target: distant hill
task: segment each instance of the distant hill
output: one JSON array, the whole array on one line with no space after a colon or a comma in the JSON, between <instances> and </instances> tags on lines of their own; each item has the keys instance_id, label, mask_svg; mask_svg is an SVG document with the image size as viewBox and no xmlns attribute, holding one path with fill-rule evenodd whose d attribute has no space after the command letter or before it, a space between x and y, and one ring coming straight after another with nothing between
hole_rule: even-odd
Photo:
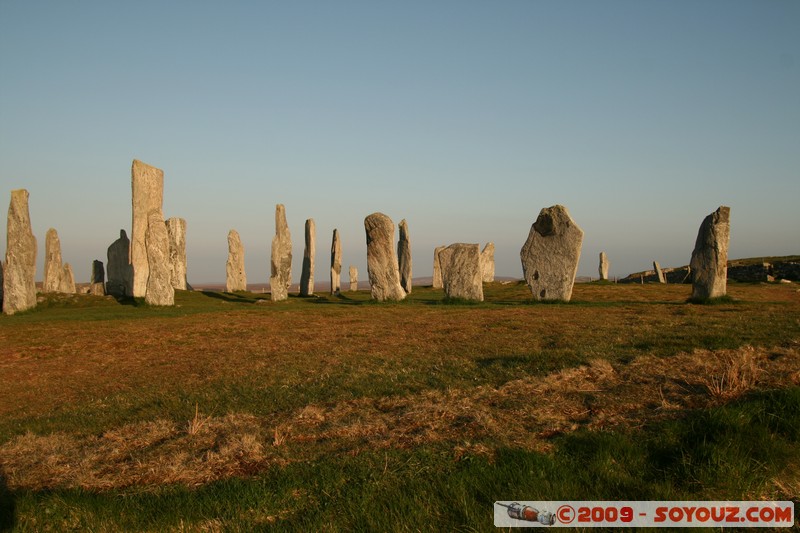
<instances>
[{"instance_id":1,"label":"distant hill","mask_svg":"<svg viewBox=\"0 0 800 533\"><path fill-rule=\"evenodd\" d=\"M788 256L758 257L728 260L728 280L744 282L772 281L778 279L784 279L792 281L800 281L800 255L792 255ZM661 268L669 283L675 283L690 282L689 265L678 267L671 267ZM657 276L654 270L647 270L630 274L618 281L621 283L658 282Z\"/></svg>"}]
</instances>

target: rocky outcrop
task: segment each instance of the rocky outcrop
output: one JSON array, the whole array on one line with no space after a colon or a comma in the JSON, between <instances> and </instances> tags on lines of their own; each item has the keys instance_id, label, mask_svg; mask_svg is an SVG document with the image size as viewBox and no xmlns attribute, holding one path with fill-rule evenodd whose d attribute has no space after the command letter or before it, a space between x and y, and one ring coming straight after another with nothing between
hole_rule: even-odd
<instances>
[{"instance_id":1,"label":"rocky outcrop","mask_svg":"<svg viewBox=\"0 0 800 533\"><path fill-rule=\"evenodd\" d=\"M169 264L171 272L171 283L174 289L179 290L188 290L187 275L186 238L186 219L172 217L166 221L166 226L169 244Z\"/></svg>"},{"instance_id":2,"label":"rocky outcrop","mask_svg":"<svg viewBox=\"0 0 800 533\"><path fill-rule=\"evenodd\" d=\"M130 242L124 229L121 229L119 238L111 244L107 250L107 270L108 280L106 286L106 293L118 298L133 296L133 268L130 262Z\"/></svg>"},{"instance_id":3,"label":"rocky outcrop","mask_svg":"<svg viewBox=\"0 0 800 533\"><path fill-rule=\"evenodd\" d=\"M408 295L412 292L412 260L410 238L407 222L404 218L399 225L399 238L397 246L398 266L401 286Z\"/></svg>"},{"instance_id":4,"label":"rocky outcrop","mask_svg":"<svg viewBox=\"0 0 800 533\"><path fill-rule=\"evenodd\" d=\"M494 257L495 251L495 246L492 242L488 242L485 246L480 255L480 260L482 275L482 282L490 283L494 281L495 273L495 261Z\"/></svg>"},{"instance_id":5,"label":"rocky outcrop","mask_svg":"<svg viewBox=\"0 0 800 533\"><path fill-rule=\"evenodd\" d=\"M600 252L599 257L599 268L598 266L599 278L601 280L608 280L609 262L607 256L605 252Z\"/></svg>"},{"instance_id":6,"label":"rocky outcrop","mask_svg":"<svg viewBox=\"0 0 800 533\"><path fill-rule=\"evenodd\" d=\"M439 289L443 288L442 275L441 265L439 257L439 253L446 247L444 246L440 246L435 248L433 258L433 274L432 287L435 289Z\"/></svg>"},{"instance_id":7,"label":"rocky outcrop","mask_svg":"<svg viewBox=\"0 0 800 533\"><path fill-rule=\"evenodd\" d=\"M351 265L349 268L349 274L350 284L349 291L358 291L358 271L356 267Z\"/></svg>"},{"instance_id":8,"label":"rocky outcrop","mask_svg":"<svg viewBox=\"0 0 800 533\"><path fill-rule=\"evenodd\" d=\"M228 258L226 264L226 292L247 291L247 286L245 268L245 251L237 230L231 229L228 234L227 240L228 242Z\"/></svg>"},{"instance_id":9,"label":"rocky outcrop","mask_svg":"<svg viewBox=\"0 0 800 533\"><path fill-rule=\"evenodd\" d=\"M145 301L148 305L161 306L169 306L174 305L174 290L171 278L172 272L169 259L170 250L166 224L160 211L153 211L148 218L148 225L145 235L146 250L149 267L149 274L146 286Z\"/></svg>"},{"instance_id":10,"label":"rocky outcrop","mask_svg":"<svg viewBox=\"0 0 800 533\"><path fill-rule=\"evenodd\" d=\"M161 212L163 201L163 171L138 160L133 160L132 167L132 230L130 250L130 259L133 273L132 284L133 297L142 297L146 295L149 273L149 266L146 242L146 233L148 229L149 216L154 211ZM169 262L169 256L164 259Z\"/></svg>"},{"instance_id":11,"label":"rocky outcrop","mask_svg":"<svg viewBox=\"0 0 800 533\"><path fill-rule=\"evenodd\" d=\"M300 296L311 296L314 292L314 274L315 252L315 223L313 219L307 219L305 223L305 243L300 285Z\"/></svg>"},{"instance_id":12,"label":"rocky outcrop","mask_svg":"<svg viewBox=\"0 0 800 533\"><path fill-rule=\"evenodd\" d=\"M693 282L692 299L703 299L720 297L726 295L728 250L730 227L730 208L726 206L720 206L716 211L705 218L699 229L690 264Z\"/></svg>"},{"instance_id":13,"label":"rocky outcrop","mask_svg":"<svg viewBox=\"0 0 800 533\"><path fill-rule=\"evenodd\" d=\"M331 266L330 270L331 288L331 294L338 294L341 290L342 251L341 246L340 237L338 229L334 229L333 232L331 250Z\"/></svg>"},{"instance_id":14,"label":"rocky outcrop","mask_svg":"<svg viewBox=\"0 0 800 533\"><path fill-rule=\"evenodd\" d=\"M32 231L28 205L29 193L24 189L12 190L7 219L7 246L3 271L3 313L10 315L36 307L36 296L35 275L37 246L35 237Z\"/></svg>"},{"instance_id":15,"label":"rocky outcrop","mask_svg":"<svg viewBox=\"0 0 800 533\"><path fill-rule=\"evenodd\" d=\"M445 295L449 298L455 298L480 301L484 300L482 285L481 252L478 244L471 244L457 243L444 248L439 254Z\"/></svg>"},{"instance_id":16,"label":"rocky outcrop","mask_svg":"<svg viewBox=\"0 0 800 533\"><path fill-rule=\"evenodd\" d=\"M282 301L288 299L288 290L291 282L292 249L291 236L286 219L285 208L283 204L276 205L275 220L276 232L272 242L271 253L271 266L270 289L272 301Z\"/></svg>"},{"instance_id":17,"label":"rocky outcrop","mask_svg":"<svg viewBox=\"0 0 800 533\"><path fill-rule=\"evenodd\" d=\"M381 213L373 213L365 218L365 223L367 251L367 266L372 298L379 301L392 300L403 300L406 296L406 292L400 284L399 278L398 263L395 253L394 244L394 224L389 217Z\"/></svg>"}]
</instances>

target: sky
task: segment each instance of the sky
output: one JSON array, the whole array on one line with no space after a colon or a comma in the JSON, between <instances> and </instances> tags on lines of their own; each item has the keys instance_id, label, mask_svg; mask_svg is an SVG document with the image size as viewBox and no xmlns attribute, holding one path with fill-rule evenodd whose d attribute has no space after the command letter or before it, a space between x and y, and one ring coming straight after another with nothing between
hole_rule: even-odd
<instances>
[{"instance_id":1,"label":"sky","mask_svg":"<svg viewBox=\"0 0 800 533\"><path fill-rule=\"evenodd\" d=\"M51 227L58 229L64 260L72 264L78 282L88 282L93 259L106 260L106 249L131 222L131 162L135 158L165 170L164 216L186 218L189 283L224 282L228 230L237 229L245 246L248 283L268 282L275 204L284 203L294 245L293 279L299 281L305 219L316 220L316 280L329 279L331 231L337 227L342 237L344 273L352 263L366 280L365 216L377 211L409 224L415 277L431 276L434 246L459 242L496 244L496 275L522 277L519 253L541 208L562 203L585 233L578 275L596 277L599 251L608 253L611 277L648 269L656 259L663 266L687 265L702 219L721 205L731 206L730 258L800 254L800 2L793 0L417 1L175 2L0 1L0 205L7 205L11 189L28 189L33 230L39 243L37 279L42 278L45 232Z\"/></svg>"}]
</instances>

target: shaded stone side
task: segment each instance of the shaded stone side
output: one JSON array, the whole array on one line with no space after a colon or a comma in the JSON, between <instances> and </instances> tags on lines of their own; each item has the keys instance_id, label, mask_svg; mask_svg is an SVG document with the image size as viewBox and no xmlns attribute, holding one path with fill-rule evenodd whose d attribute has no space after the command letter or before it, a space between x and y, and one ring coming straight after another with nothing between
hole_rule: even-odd
<instances>
[{"instance_id":1,"label":"shaded stone side","mask_svg":"<svg viewBox=\"0 0 800 533\"><path fill-rule=\"evenodd\" d=\"M367 251L367 266L372 298L379 301L392 300L403 300L406 296L406 292L400 284L397 258L395 253L394 242L394 224L389 217L381 213L373 213L365 218L365 223Z\"/></svg>"},{"instance_id":2,"label":"shaded stone side","mask_svg":"<svg viewBox=\"0 0 800 533\"><path fill-rule=\"evenodd\" d=\"M457 243L444 248L439 254L442 272L444 294L449 298L457 298L480 301L484 300L482 285L481 252L478 244L471 244Z\"/></svg>"},{"instance_id":3,"label":"shaded stone side","mask_svg":"<svg viewBox=\"0 0 800 533\"><path fill-rule=\"evenodd\" d=\"M481 261L482 279L483 282L490 283L494 281L495 275L495 261L494 257L495 253L495 246L492 242L488 242L485 246L480 256Z\"/></svg>"},{"instance_id":4,"label":"shaded stone side","mask_svg":"<svg viewBox=\"0 0 800 533\"><path fill-rule=\"evenodd\" d=\"M145 296L145 302L150 305L161 306L169 306L174 305L174 290L171 279L172 272L169 259L170 249L168 236L165 222L160 211L153 211L148 218L148 225L145 235L146 251L149 265Z\"/></svg>"},{"instance_id":5,"label":"shaded stone side","mask_svg":"<svg viewBox=\"0 0 800 533\"><path fill-rule=\"evenodd\" d=\"M314 274L315 252L315 223L313 219L307 219L305 223L305 243L300 285L300 296L307 296L313 295L314 291Z\"/></svg>"},{"instance_id":6,"label":"shaded stone side","mask_svg":"<svg viewBox=\"0 0 800 533\"><path fill-rule=\"evenodd\" d=\"M130 254L131 244L124 229L121 229L119 238L112 243L107 250L107 272L108 280L106 286L106 290L107 294L120 298L133 296L133 268L130 262Z\"/></svg>"},{"instance_id":7,"label":"shaded stone side","mask_svg":"<svg viewBox=\"0 0 800 533\"><path fill-rule=\"evenodd\" d=\"M35 279L37 244L32 231L28 204L29 194L25 189L12 190L7 219L7 246L3 271L3 313L10 315L35 307L36 303L36 292Z\"/></svg>"},{"instance_id":8,"label":"shaded stone side","mask_svg":"<svg viewBox=\"0 0 800 533\"><path fill-rule=\"evenodd\" d=\"M226 292L247 291L247 286L245 268L245 250L240 238L240 236L236 230L231 229L228 234L227 240L228 244L228 258L226 264Z\"/></svg>"},{"instance_id":9,"label":"shaded stone side","mask_svg":"<svg viewBox=\"0 0 800 533\"><path fill-rule=\"evenodd\" d=\"M726 295L728 250L730 227L730 208L726 206L720 206L716 211L705 218L700 227L691 259L690 266L692 273L693 284L692 299L698 299L714 298Z\"/></svg>"},{"instance_id":10,"label":"shaded stone side","mask_svg":"<svg viewBox=\"0 0 800 533\"><path fill-rule=\"evenodd\" d=\"M134 297L144 297L147 290L149 271L149 264L145 239L148 226L148 217L152 211L161 211L163 202L163 171L138 160L133 160L131 174L132 178L132 231L130 249L130 259L133 273L132 284L132 292Z\"/></svg>"},{"instance_id":11,"label":"shaded stone side","mask_svg":"<svg viewBox=\"0 0 800 533\"><path fill-rule=\"evenodd\" d=\"M410 238L407 221L404 218L399 225L399 238L397 246L398 263L398 267L401 285L407 294L412 293L412 260Z\"/></svg>"},{"instance_id":12,"label":"shaded stone side","mask_svg":"<svg viewBox=\"0 0 800 533\"><path fill-rule=\"evenodd\" d=\"M433 274L432 287L435 289L439 289L443 288L442 273L441 265L440 261L439 254L446 246L439 246L434 249L433 260Z\"/></svg>"},{"instance_id":13,"label":"shaded stone side","mask_svg":"<svg viewBox=\"0 0 800 533\"><path fill-rule=\"evenodd\" d=\"M171 283L174 289L179 290L188 290L187 275L186 236L187 224L185 219L174 217L169 219L165 222L167 231L169 243L169 262L171 273Z\"/></svg>"},{"instance_id":14,"label":"shaded stone side","mask_svg":"<svg viewBox=\"0 0 800 533\"><path fill-rule=\"evenodd\" d=\"M272 241L271 254L271 270L270 285L271 301L282 301L288 299L288 289L291 283L292 245L291 240L291 236L286 219L284 204L276 204L275 219L276 232Z\"/></svg>"},{"instance_id":15,"label":"shaded stone side","mask_svg":"<svg viewBox=\"0 0 800 533\"><path fill-rule=\"evenodd\" d=\"M331 288L331 294L338 294L341 290L342 251L340 237L338 229L334 229L333 232L331 250L331 266L330 270Z\"/></svg>"},{"instance_id":16,"label":"shaded stone side","mask_svg":"<svg viewBox=\"0 0 800 533\"><path fill-rule=\"evenodd\" d=\"M354 266L350 265L349 269L350 291L358 291L358 269Z\"/></svg>"}]
</instances>

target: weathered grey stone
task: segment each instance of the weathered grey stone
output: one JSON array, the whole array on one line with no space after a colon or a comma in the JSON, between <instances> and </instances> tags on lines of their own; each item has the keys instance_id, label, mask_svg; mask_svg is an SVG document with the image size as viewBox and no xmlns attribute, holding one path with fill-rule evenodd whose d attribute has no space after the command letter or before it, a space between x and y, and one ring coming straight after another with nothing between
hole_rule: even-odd
<instances>
[{"instance_id":1,"label":"weathered grey stone","mask_svg":"<svg viewBox=\"0 0 800 533\"><path fill-rule=\"evenodd\" d=\"M76 294L76 288L74 278L74 273L70 264L66 263L62 266L61 283L58 292L66 294Z\"/></svg>"},{"instance_id":2,"label":"weathered grey stone","mask_svg":"<svg viewBox=\"0 0 800 533\"><path fill-rule=\"evenodd\" d=\"M693 286L692 299L698 299L714 298L726 295L727 277L727 265L730 224L730 208L726 206L720 206L716 211L705 218L699 229L694 250L691 257L690 267L693 277Z\"/></svg>"},{"instance_id":3,"label":"weathered grey stone","mask_svg":"<svg viewBox=\"0 0 800 533\"><path fill-rule=\"evenodd\" d=\"M149 274L146 286L145 301L148 305L163 306L169 306L174 305L174 290L171 280L171 271L169 257L170 251L168 234L162 212L155 210L148 216L148 225L145 235L146 250L149 267Z\"/></svg>"},{"instance_id":4,"label":"weathered grey stone","mask_svg":"<svg viewBox=\"0 0 800 533\"><path fill-rule=\"evenodd\" d=\"M166 226L169 244L169 263L171 274L171 283L174 289L181 290L187 290L188 286L187 279L186 236L186 232L187 224L185 219L174 217L166 220Z\"/></svg>"},{"instance_id":5,"label":"weathered grey stone","mask_svg":"<svg viewBox=\"0 0 800 533\"><path fill-rule=\"evenodd\" d=\"M311 296L314 292L314 274L315 252L315 223L313 219L307 219L305 223L305 243L303 260L300 285L300 296Z\"/></svg>"},{"instance_id":6,"label":"weathered grey stone","mask_svg":"<svg viewBox=\"0 0 800 533\"><path fill-rule=\"evenodd\" d=\"M355 266L351 265L349 268L350 287L350 291L358 291L358 271Z\"/></svg>"},{"instance_id":7,"label":"weathered grey stone","mask_svg":"<svg viewBox=\"0 0 800 533\"><path fill-rule=\"evenodd\" d=\"M609 262L607 256L605 252L600 252L599 257L599 265L598 269L599 273L599 280L608 280Z\"/></svg>"},{"instance_id":8,"label":"weathered grey stone","mask_svg":"<svg viewBox=\"0 0 800 533\"><path fill-rule=\"evenodd\" d=\"M654 271L655 271L658 282L664 284L667 282L664 273L661 268L659 263L656 261L653 262Z\"/></svg>"},{"instance_id":9,"label":"weathered grey stone","mask_svg":"<svg viewBox=\"0 0 800 533\"><path fill-rule=\"evenodd\" d=\"M62 255L59 236L55 228L50 228L46 233L44 267L44 274L42 288L42 293L54 293L63 292L66 285L64 278L64 269L62 261Z\"/></svg>"},{"instance_id":10,"label":"weathered grey stone","mask_svg":"<svg viewBox=\"0 0 800 533\"><path fill-rule=\"evenodd\" d=\"M365 218L366 241L367 245L367 266L372 298L379 301L392 300L403 300L406 296L406 292L400 284L398 266L394 245L394 224L389 217L381 213L373 213Z\"/></svg>"},{"instance_id":11,"label":"weathered grey stone","mask_svg":"<svg viewBox=\"0 0 800 533\"><path fill-rule=\"evenodd\" d=\"M479 244L471 244L457 243L446 247L438 254L441 265L444 293L449 298L458 298L472 300L483 301L481 254Z\"/></svg>"},{"instance_id":12,"label":"weathered grey stone","mask_svg":"<svg viewBox=\"0 0 800 533\"><path fill-rule=\"evenodd\" d=\"M532 226L527 240L520 252L524 276L535 300L570 300L580 257L583 232L572 219L564 206L556 205L542 210Z\"/></svg>"},{"instance_id":13,"label":"weathered grey stone","mask_svg":"<svg viewBox=\"0 0 800 533\"><path fill-rule=\"evenodd\" d=\"M495 247L493 243L489 241L485 246L480 256L480 260L482 275L482 281L487 283L494 282L495 272L495 262L494 257L495 251Z\"/></svg>"},{"instance_id":14,"label":"weathered grey stone","mask_svg":"<svg viewBox=\"0 0 800 533\"><path fill-rule=\"evenodd\" d=\"M284 204L276 204L275 219L276 233L272 241L271 254L271 266L270 289L272 301L282 301L288 299L288 289L291 283L292 247L290 231L286 219Z\"/></svg>"},{"instance_id":15,"label":"weathered grey stone","mask_svg":"<svg viewBox=\"0 0 800 533\"><path fill-rule=\"evenodd\" d=\"M134 297L142 297L146 295L149 273L149 266L147 250L145 241L150 212L162 210L163 196L163 171L138 160L133 160L131 173L132 177L132 230L130 250L130 259L133 270L133 276L132 289ZM167 264L170 259L166 256Z\"/></svg>"},{"instance_id":16,"label":"weathered grey stone","mask_svg":"<svg viewBox=\"0 0 800 533\"><path fill-rule=\"evenodd\" d=\"M399 238L397 246L398 266L401 286L408 295L412 292L412 260L410 238L407 222L404 218L399 225Z\"/></svg>"},{"instance_id":17,"label":"weathered grey stone","mask_svg":"<svg viewBox=\"0 0 800 533\"><path fill-rule=\"evenodd\" d=\"M133 267L130 262L130 242L124 229L121 229L119 238L112 243L107 250L107 268L108 280L106 286L107 293L118 298L125 297L129 297L133 295Z\"/></svg>"},{"instance_id":18,"label":"weathered grey stone","mask_svg":"<svg viewBox=\"0 0 800 533\"><path fill-rule=\"evenodd\" d=\"M439 257L439 253L446 247L444 246L440 246L435 248L434 252L433 265L433 274L432 287L435 289L439 289L443 288L442 274L441 265Z\"/></svg>"},{"instance_id":19,"label":"weathered grey stone","mask_svg":"<svg viewBox=\"0 0 800 533\"><path fill-rule=\"evenodd\" d=\"M342 251L340 237L338 229L334 229L333 232L331 250L331 267L330 271L331 285L331 294L338 294L341 290Z\"/></svg>"},{"instance_id":20,"label":"weathered grey stone","mask_svg":"<svg viewBox=\"0 0 800 533\"><path fill-rule=\"evenodd\" d=\"M36 292L35 279L37 244L32 231L28 205L29 193L24 189L12 190L7 219L7 246L3 276L3 313L10 315L35 307L36 303Z\"/></svg>"},{"instance_id":21,"label":"weathered grey stone","mask_svg":"<svg viewBox=\"0 0 800 533\"><path fill-rule=\"evenodd\" d=\"M89 294L103 296L106 294L105 287L105 272L103 262L99 260L94 260L92 264L92 270L90 280Z\"/></svg>"},{"instance_id":22,"label":"weathered grey stone","mask_svg":"<svg viewBox=\"0 0 800 533\"><path fill-rule=\"evenodd\" d=\"M245 251L237 230L231 229L228 234L228 257L226 265L226 289L229 292L242 291L247 291L247 286L245 268Z\"/></svg>"}]
</instances>

